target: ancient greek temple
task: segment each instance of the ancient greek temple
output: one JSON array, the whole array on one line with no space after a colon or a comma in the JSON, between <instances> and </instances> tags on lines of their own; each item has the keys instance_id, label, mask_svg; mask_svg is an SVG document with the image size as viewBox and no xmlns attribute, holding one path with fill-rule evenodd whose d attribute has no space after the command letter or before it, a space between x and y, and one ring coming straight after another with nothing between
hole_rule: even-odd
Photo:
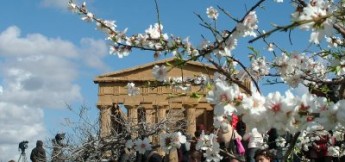
<instances>
[{"instance_id":1,"label":"ancient greek temple","mask_svg":"<svg viewBox=\"0 0 345 162\"><path fill-rule=\"evenodd\" d=\"M130 119L135 123L145 118L146 122L153 123L165 118L168 111L184 109L182 117L184 121L187 121L186 129L186 133L193 136L197 125L202 124L207 128L212 128L213 118L213 106L206 102L205 97L198 99L192 98L189 96L183 96L171 98L171 94L179 94L182 90L174 88L170 86L160 86L153 88L146 85L156 82L152 73L152 69L156 64L158 66L177 63L172 59L165 59L140 66L97 76L94 81L99 86L97 106L100 112L100 132L102 138L112 134L112 130L116 129L120 129L118 123L111 118L117 115L121 115ZM179 77L183 76L184 78L191 77L202 74L210 78L212 78L216 69L215 67L194 61L190 61L180 68L176 67L171 69L166 76L173 77ZM140 87L140 94L133 96L129 96L127 90L126 86L128 82L133 82L136 86ZM207 93L208 89L200 89L200 86L192 85L191 88L192 91L198 91L199 94L204 95ZM125 107L125 111L119 108L120 105Z\"/></svg>"}]
</instances>

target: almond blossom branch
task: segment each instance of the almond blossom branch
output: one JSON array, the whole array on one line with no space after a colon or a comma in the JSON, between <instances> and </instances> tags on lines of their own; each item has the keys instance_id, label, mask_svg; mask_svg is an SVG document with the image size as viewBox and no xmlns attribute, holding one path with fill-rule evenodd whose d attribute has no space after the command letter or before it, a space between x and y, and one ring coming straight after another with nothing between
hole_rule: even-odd
<instances>
[{"instance_id":1,"label":"almond blossom branch","mask_svg":"<svg viewBox=\"0 0 345 162\"><path fill-rule=\"evenodd\" d=\"M327 16L322 16L318 18L307 20L296 21L288 25L282 26L277 26L273 29L260 35L255 38L252 39L247 42L252 43L258 40L259 39L270 36L271 34L276 32L279 31L283 31L285 32L290 29L305 24L312 22L316 22L324 20L332 16L333 15L325 15Z\"/></svg>"}]
</instances>

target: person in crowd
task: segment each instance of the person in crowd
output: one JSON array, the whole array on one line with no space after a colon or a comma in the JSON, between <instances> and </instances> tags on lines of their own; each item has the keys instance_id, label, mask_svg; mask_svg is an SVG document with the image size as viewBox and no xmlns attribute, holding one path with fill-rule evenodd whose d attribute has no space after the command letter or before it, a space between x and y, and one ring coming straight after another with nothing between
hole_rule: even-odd
<instances>
[{"instance_id":1,"label":"person in crowd","mask_svg":"<svg viewBox=\"0 0 345 162\"><path fill-rule=\"evenodd\" d=\"M260 149L256 151L254 155L255 162L272 162L273 160L273 154L268 151L270 150L265 149L261 150L263 149Z\"/></svg>"},{"instance_id":2,"label":"person in crowd","mask_svg":"<svg viewBox=\"0 0 345 162\"><path fill-rule=\"evenodd\" d=\"M46 161L46 156L45 149L43 147L43 142L41 140L37 140L36 145L36 146L32 151L30 156L30 160L33 162L46 162L47 160Z\"/></svg>"},{"instance_id":3,"label":"person in crowd","mask_svg":"<svg viewBox=\"0 0 345 162\"><path fill-rule=\"evenodd\" d=\"M313 141L307 152L306 151L307 158L309 158L311 162L326 162L331 161L331 157L327 156L329 137L329 132L324 129L325 128L321 127L308 134L308 136L313 137L319 139L314 141Z\"/></svg>"},{"instance_id":4,"label":"person in crowd","mask_svg":"<svg viewBox=\"0 0 345 162\"><path fill-rule=\"evenodd\" d=\"M244 154L242 154L239 152L237 143L236 139L239 139L239 142L241 142L242 138L237 132L234 128L235 125L233 123L229 123L226 129L221 129L218 133L218 139L220 146L221 149L226 150L232 153L237 157L235 158L233 158L221 153L221 154L223 157L224 158L220 161L223 162L234 162L245 161L244 158L245 160ZM241 144L243 147L242 143Z\"/></svg>"},{"instance_id":5,"label":"person in crowd","mask_svg":"<svg viewBox=\"0 0 345 162\"><path fill-rule=\"evenodd\" d=\"M235 128L239 135L243 137L246 131L246 124L243 122L242 117L243 116L238 116L238 121L235 127Z\"/></svg>"},{"instance_id":6,"label":"person in crowd","mask_svg":"<svg viewBox=\"0 0 345 162\"><path fill-rule=\"evenodd\" d=\"M202 151L198 150L196 150L196 144L200 137L203 131L204 133L206 130L205 126L203 124L199 124L197 127L196 132L195 130L194 137L192 139L190 148L189 153L190 154L189 157L189 161L192 162L198 162L203 161L206 159L203 156L203 155Z\"/></svg>"},{"instance_id":7,"label":"person in crowd","mask_svg":"<svg viewBox=\"0 0 345 162\"><path fill-rule=\"evenodd\" d=\"M256 151L261 148L264 142L262 134L258 132L257 128L253 128L250 132L246 133L243 137L243 140L247 141L248 143L246 154L247 154L246 156L247 162L255 162L255 160L254 156Z\"/></svg>"},{"instance_id":8,"label":"person in crowd","mask_svg":"<svg viewBox=\"0 0 345 162\"><path fill-rule=\"evenodd\" d=\"M145 162L162 162L163 160L162 156L156 151L154 150L150 150L152 151L146 151L145 154L145 158L144 156Z\"/></svg>"}]
</instances>

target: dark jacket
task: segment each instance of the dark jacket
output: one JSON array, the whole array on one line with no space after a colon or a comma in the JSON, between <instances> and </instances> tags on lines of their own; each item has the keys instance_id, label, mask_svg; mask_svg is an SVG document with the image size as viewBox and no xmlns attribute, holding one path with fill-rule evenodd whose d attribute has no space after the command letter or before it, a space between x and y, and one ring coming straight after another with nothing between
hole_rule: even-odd
<instances>
[{"instance_id":1,"label":"dark jacket","mask_svg":"<svg viewBox=\"0 0 345 162\"><path fill-rule=\"evenodd\" d=\"M46 161L46 156L45 151L43 147L43 142L39 140L36 142L36 146L32 151L30 156L30 160L33 162L46 162L47 160Z\"/></svg>"}]
</instances>

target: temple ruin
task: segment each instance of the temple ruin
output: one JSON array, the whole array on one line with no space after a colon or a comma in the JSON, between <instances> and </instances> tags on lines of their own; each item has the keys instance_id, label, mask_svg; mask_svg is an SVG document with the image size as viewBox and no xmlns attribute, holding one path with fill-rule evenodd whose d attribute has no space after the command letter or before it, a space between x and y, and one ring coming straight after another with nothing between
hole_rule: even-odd
<instances>
[{"instance_id":1,"label":"temple ruin","mask_svg":"<svg viewBox=\"0 0 345 162\"><path fill-rule=\"evenodd\" d=\"M112 134L112 130L121 128L111 116L121 115L126 117L135 123L145 118L146 122L156 122L166 117L167 112L180 109L184 109L183 120L189 122L186 126L186 134L193 136L197 125L202 124L207 128L212 128L213 118L213 107L206 101L204 96L200 100L187 96L182 96L174 98L168 97L172 94L176 94L181 93L181 90L173 88L170 86L160 86L153 88L145 85L155 82L154 76L152 74L152 68L156 65L167 65L167 63L173 64L175 63L174 59L165 59L140 66L97 76L94 81L99 86L97 107L100 111L100 134L102 138ZM189 61L181 68L176 67L171 69L168 73L168 77L192 77L201 74L213 78L216 68L209 65L194 61ZM126 86L128 82L133 82L136 86L140 87L140 95L129 96L127 92ZM199 94L204 95L207 93L207 89L200 89L200 86L193 85L191 89L193 91L198 91ZM124 106L126 110L122 111L119 107L119 105Z\"/></svg>"}]
</instances>

